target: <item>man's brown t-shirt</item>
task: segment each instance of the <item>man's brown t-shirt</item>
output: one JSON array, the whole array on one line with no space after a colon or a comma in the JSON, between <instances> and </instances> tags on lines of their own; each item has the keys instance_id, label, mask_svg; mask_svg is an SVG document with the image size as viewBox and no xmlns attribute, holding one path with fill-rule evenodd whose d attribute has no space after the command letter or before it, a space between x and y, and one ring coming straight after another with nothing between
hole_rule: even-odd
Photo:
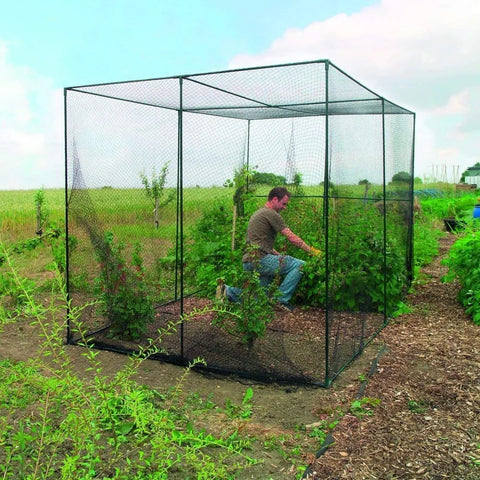
<instances>
[{"instance_id":1,"label":"man's brown t-shirt","mask_svg":"<svg viewBox=\"0 0 480 480\"><path fill-rule=\"evenodd\" d=\"M272 254L274 249L274 244L277 233L288 227L285 222L278 212L270 208L264 206L255 212L250 219L247 229L246 235L247 251L243 258L243 262L250 262L262 258L268 254Z\"/></svg>"}]
</instances>

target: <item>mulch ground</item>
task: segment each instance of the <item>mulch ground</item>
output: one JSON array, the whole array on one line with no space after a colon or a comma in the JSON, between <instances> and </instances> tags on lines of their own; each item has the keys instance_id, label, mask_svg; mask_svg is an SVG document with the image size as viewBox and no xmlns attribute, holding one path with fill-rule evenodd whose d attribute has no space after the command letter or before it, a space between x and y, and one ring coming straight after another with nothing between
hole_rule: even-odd
<instances>
[{"instance_id":1,"label":"mulch ground","mask_svg":"<svg viewBox=\"0 0 480 480\"><path fill-rule=\"evenodd\" d=\"M400 317L381 332L379 339L386 347L386 353L379 358L377 371L370 379L361 396L381 400L372 416L358 417L348 413L333 431L334 444L311 464L309 479L480 479L480 327L473 324L456 299L458 285L440 281L447 270L440 262L454 241L454 234L441 239L440 255L423 272L425 276L424 283L415 286L415 292L409 296L408 303L413 306L413 312Z\"/></svg>"}]
</instances>

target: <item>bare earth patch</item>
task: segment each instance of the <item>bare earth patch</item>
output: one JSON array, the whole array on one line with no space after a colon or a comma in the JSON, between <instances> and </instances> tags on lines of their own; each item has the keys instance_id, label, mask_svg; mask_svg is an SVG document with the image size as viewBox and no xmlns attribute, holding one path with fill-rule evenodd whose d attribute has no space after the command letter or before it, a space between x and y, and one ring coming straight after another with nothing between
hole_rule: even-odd
<instances>
[{"instance_id":1,"label":"bare earth patch","mask_svg":"<svg viewBox=\"0 0 480 480\"><path fill-rule=\"evenodd\" d=\"M480 479L480 467L473 464L480 459L480 366L479 327L475 326L456 300L458 285L441 283L441 277L447 272L440 262L454 240L454 234L441 239L441 253L424 271L425 279L407 299L414 311L391 322L352 365L338 377L329 389L279 385L265 385L244 380L207 376L191 371L184 388L185 392L197 392L223 407L227 399L239 406L248 387L254 388L252 416L247 422L241 422L236 426L244 432L265 440L282 436L294 438L299 426L313 426L321 420L338 418L338 408L345 412L332 432L334 444L320 454L320 446L310 442L303 444L302 463L308 467L305 477L316 480L341 479ZM0 337L0 358L23 360L34 354L39 342L37 330L27 322L6 325ZM175 384L185 371L181 367L156 361L145 361L136 375L136 381L161 391ZM237 479L295 479L295 469L273 450L265 452L263 465L253 468ZM126 356L101 350L98 356L106 375L113 374L125 364ZM349 410L354 399L366 397L381 401L372 411L373 415L355 416ZM85 378L92 374L85 370L88 366L83 347L67 346L76 372ZM221 428L233 427L224 416L218 414L206 422ZM274 326L276 331L284 329L280 317ZM295 325L302 326L302 319L299 315Z\"/></svg>"}]
</instances>

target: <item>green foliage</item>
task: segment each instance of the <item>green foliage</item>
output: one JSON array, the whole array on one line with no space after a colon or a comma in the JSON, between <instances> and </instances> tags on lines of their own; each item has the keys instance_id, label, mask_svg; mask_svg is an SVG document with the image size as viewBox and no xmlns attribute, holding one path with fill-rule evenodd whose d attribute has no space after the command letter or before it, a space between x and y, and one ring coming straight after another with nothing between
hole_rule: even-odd
<instances>
[{"instance_id":1,"label":"green foliage","mask_svg":"<svg viewBox=\"0 0 480 480\"><path fill-rule=\"evenodd\" d=\"M28 297L33 294L36 286L34 281L26 278L20 278L9 268L7 268L4 272L0 272L0 318L5 322L21 314L24 310L28 310ZM0 254L7 266L11 268L11 263L9 254L3 242L0 246Z\"/></svg>"},{"instance_id":2,"label":"green foliage","mask_svg":"<svg viewBox=\"0 0 480 480\"><path fill-rule=\"evenodd\" d=\"M304 190L302 185L303 181L303 174L299 172L295 172L292 182L288 187L294 195L301 196L305 195L304 194Z\"/></svg>"},{"instance_id":3,"label":"green foliage","mask_svg":"<svg viewBox=\"0 0 480 480\"><path fill-rule=\"evenodd\" d=\"M261 287L259 280L259 274L256 272L242 272L238 275L233 276L238 279L234 284L242 286L241 298L239 303L229 303L223 304L224 309L219 309L216 316L212 321L212 325L217 325L232 335L239 335L241 342L246 343L250 346L258 338L262 337L265 333L267 325L274 319L275 315L273 304L275 296L273 292L276 288L275 281L269 288Z\"/></svg>"},{"instance_id":4,"label":"green foliage","mask_svg":"<svg viewBox=\"0 0 480 480\"><path fill-rule=\"evenodd\" d=\"M392 182L403 182L407 183L411 181L412 177L409 172L400 171L402 172L398 172L392 176Z\"/></svg>"},{"instance_id":5,"label":"green foliage","mask_svg":"<svg viewBox=\"0 0 480 480\"><path fill-rule=\"evenodd\" d=\"M131 270L122 256L126 246L122 242L115 244L113 233L107 232L103 241L103 245L97 249L97 254L100 265L101 275L96 280L96 286L95 290L99 297L101 304L100 310L111 322L110 330L112 335L127 339L138 339L146 332L147 324L153 320L155 313L152 301L148 293L148 289L144 279L145 272L141 255L142 246L138 243L133 245Z\"/></svg>"},{"instance_id":6,"label":"green foliage","mask_svg":"<svg viewBox=\"0 0 480 480\"><path fill-rule=\"evenodd\" d=\"M246 453L253 441L241 437L236 430L218 434L213 430L204 428L203 415L214 406L197 395L185 395L183 387L193 366L202 361L198 359L189 365L174 387L163 394L146 387L138 386L132 379L142 362L157 350L158 339L138 355L129 357L127 364L114 375L104 374L96 352L87 347L84 352L91 373L86 380L77 376L61 334L65 327L65 309L68 304L71 318L76 326L81 310L69 304L60 276L58 294L46 307L37 303L29 291L23 292L28 304L27 314L42 333L39 356L27 362L0 361L0 476L5 479L55 479L68 480L97 478L123 480L131 479L152 480L172 478L224 479L235 478L237 473L257 462ZM251 408L252 391L247 390L241 407L245 413ZM17 273L12 270L12 277L19 281ZM11 265L7 254L6 263ZM23 289L20 282L16 288ZM80 328L76 333L82 336Z\"/></svg>"},{"instance_id":7,"label":"green foliage","mask_svg":"<svg viewBox=\"0 0 480 480\"><path fill-rule=\"evenodd\" d=\"M477 197L472 194L467 195L463 195L459 197L449 196L438 198L421 198L421 204L423 213L428 217L432 219L437 219L441 220L447 218L466 219L472 217L472 213Z\"/></svg>"},{"instance_id":8,"label":"green foliage","mask_svg":"<svg viewBox=\"0 0 480 480\"><path fill-rule=\"evenodd\" d=\"M364 398L354 400L350 406L350 413L359 418L361 418L364 416L372 416L374 413L374 408L380 404L380 399L376 398L362 397Z\"/></svg>"},{"instance_id":9,"label":"green foliage","mask_svg":"<svg viewBox=\"0 0 480 480\"><path fill-rule=\"evenodd\" d=\"M193 228L190 236L193 240L185 254L185 277L189 283L202 290L204 295L214 294L218 278L223 279L230 285L242 286L241 302L237 304L229 303L222 305L214 319L213 323L234 335L239 335L242 342L250 344L265 333L266 325L275 318L272 305L274 298L272 290L277 289L274 283L271 289L266 289L260 286L258 274L250 272L244 272L242 266L242 260L245 244L244 240L248 217L244 219L238 219L236 233L236 244L241 245L232 252L231 247L231 237L225 230L225 225L231 224L233 212L221 205L206 211ZM255 200L248 197L245 207L250 214L256 207Z\"/></svg>"},{"instance_id":10,"label":"green foliage","mask_svg":"<svg viewBox=\"0 0 480 480\"><path fill-rule=\"evenodd\" d=\"M415 218L414 227L414 265L417 270L422 266L430 264L434 256L438 254L438 243L439 239L444 233L436 227L434 223L429 219L422 215Z\"/></svg>"},{"instance_id":11,"label":"green foliage","mask_svg":"<svg viewBox=\"0 0 480 480\"><path fill-rule=\"evenodd\" d=\"M45 191L43 187L37 191L34 196L34 200L37 214L37 227L36 234L41 235L43 230L43 226L47 224L48 220L49 213L46 204L46 200Z\"/></svg>"},{"instance_id":12,"label":"green foliage","mask_svg":"<svg viewBox=\"0 0 480 480\"><path fill-rule=\"evenodd\" d=\"M189 241L185 253L185 277L188 283L204 291L207 296L215 291L217 277L231 279L241 267L241 259L243 255L244 240L246 227L246 219L237 219L236 238L238 247L232 252L231 245L231 231L229 227L232 223L233 218L231 209L222 204L207 208L188 234Z\"/></svg>"},{"instance_id":13,"label":"green foliage","mask_svg":"<svg viewBox=\"0 0 480 480\"><path fill-rule=\"evenodd\" d=\"M12 252L16 254L22 254L26 252L32 251L43 245L49 245L54 261L51 268L55 269L58 268L61 272L65 272L66 268L66 237L64 225L59 221L50 220L50 216L46 206L46 196L43 188L36 192L34 199L37 210L37 236L16 242L12 248ZM74 235L69 235L69 246L71 252L76 248L78 241Z\"/></svg>"},{"instance_id":14,"label":"green foliage","mask_svg":"<svg viewBox=\"0 0 480 480\"><path fill-rule=\"evenodd\" d=\"M326 298L326 256L309 258L304 268L304 277L297 291L304 304L323 306L328 302L337 310L384 311L385 277L386 279L387 315L392 314L405 293L408 282L405 258L406 246L403 227L392 222L388 225L387 244L384 249L383 218L375 207L353 202L338 202L332 210L329 222L330 237L328 286L330 297ZM302 201L292 209L294 229L310 245L319 245L322 250L324 245L323 208ZM292 249L287 245L287 253ZM399 217L393 217L398 223Z\"/></svg>"},{"instance_id":15,"label":"green foliage","mask_svg":"<svg viewBox=\"0 0 480 480\"><path fill-rule=\"evenodd\" d=\"M286 177L282 176L271 173L263 172L255 172L252 179L254 183L259 184L265 184L271 186L278 186L286 184Z\"/></svg>"},{"instance_id":16,"label":"green foliage","mask_svg":"<svg viewBox=\"0 0 480 480\"><path fill-rule=\"evenodd\" d=\"M458 294L458 300L465 308L466 312L470 315L475 323L480 325L480 236L478 231L470 230L453 244L450 250L449 255L443 262L448 268L448 273L444 278L445 281L451 281L457 279L460 283L461 287Z\"/></svg>"},{"instance_id":17,"label":"green foliage","mask_svg":"<svg viewBox=\"0 0 480 480\"><path fill-rule=\"evenodd\" d=\"M18 283L9 271L0 274L0 294L1 298L0 303L0 309L4 310L4 315L9 316L14 312L14 315L18 315L22 310L26 302L24 291L32 292L35 288L35 282L25 278L21 279L21 283L19 287Z\"/></svg>"},{"instance_id":18,"label":"green foliage","mask_svg":"<svg viewBox=\"0 0 480 480\"><path fill-rule=\"evenodd\" d=\"M246 391L242 400L241 405L235 405L231 400L227 398L225 402L225 410L229 418L234 418L247 419L251 418L252 414L252 406L253 390L250 386Z\"/></svg>"},{"instance_id":19,"label":"green foliage","mask_svg":"<svg viewBox=\"0 0 480 480\"><path fill-rule=\"evenodd\" d=\"M422 414L426 412L428 410L429 406L428 402L426 402L422 400L417 401L415 400L409 400L408 403L408 410L415 414Z\"/></svg>"},{"instance_id":20,"label":"green foliage","mask_svg":"<svg viewBox=\"0 0 480 480\"><path fill-rule=\"evenodd\" d=\"M19 254L24 252L27 251L31 251L41 245L42 241L40 237L35 237L22 241L21 241L14 245L12 251Z\"/></svg>"}]
</instances>

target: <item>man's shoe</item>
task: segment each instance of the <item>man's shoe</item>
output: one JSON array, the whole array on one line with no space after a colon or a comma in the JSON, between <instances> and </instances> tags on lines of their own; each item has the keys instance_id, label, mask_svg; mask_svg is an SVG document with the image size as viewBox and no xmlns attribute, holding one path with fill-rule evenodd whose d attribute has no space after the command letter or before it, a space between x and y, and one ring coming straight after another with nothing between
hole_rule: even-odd
<instances>
[{"instance_id":1,"label":"man's shoe","mask_svg":"<svg viewBox=\"0 0 480 480\"><path fill-rule=\"evenodd\" d=\"M224 283L223 279L217 279L217 286L216 291L215 298L220 301L223 301L227 299L227 288L225 284Z\"/></svg>"},{"instance_id":2,"label":"man's shoe","mask_svg":"<svg viewBox=\"0 0 480 480\"><path fill-rule=\"evenodd\" d=\"M286 311L290 313L294 311L294 306L293 306L288 302L280 302L276 303L276 308L279 310Z\"/></svg>"}]
</instances>

